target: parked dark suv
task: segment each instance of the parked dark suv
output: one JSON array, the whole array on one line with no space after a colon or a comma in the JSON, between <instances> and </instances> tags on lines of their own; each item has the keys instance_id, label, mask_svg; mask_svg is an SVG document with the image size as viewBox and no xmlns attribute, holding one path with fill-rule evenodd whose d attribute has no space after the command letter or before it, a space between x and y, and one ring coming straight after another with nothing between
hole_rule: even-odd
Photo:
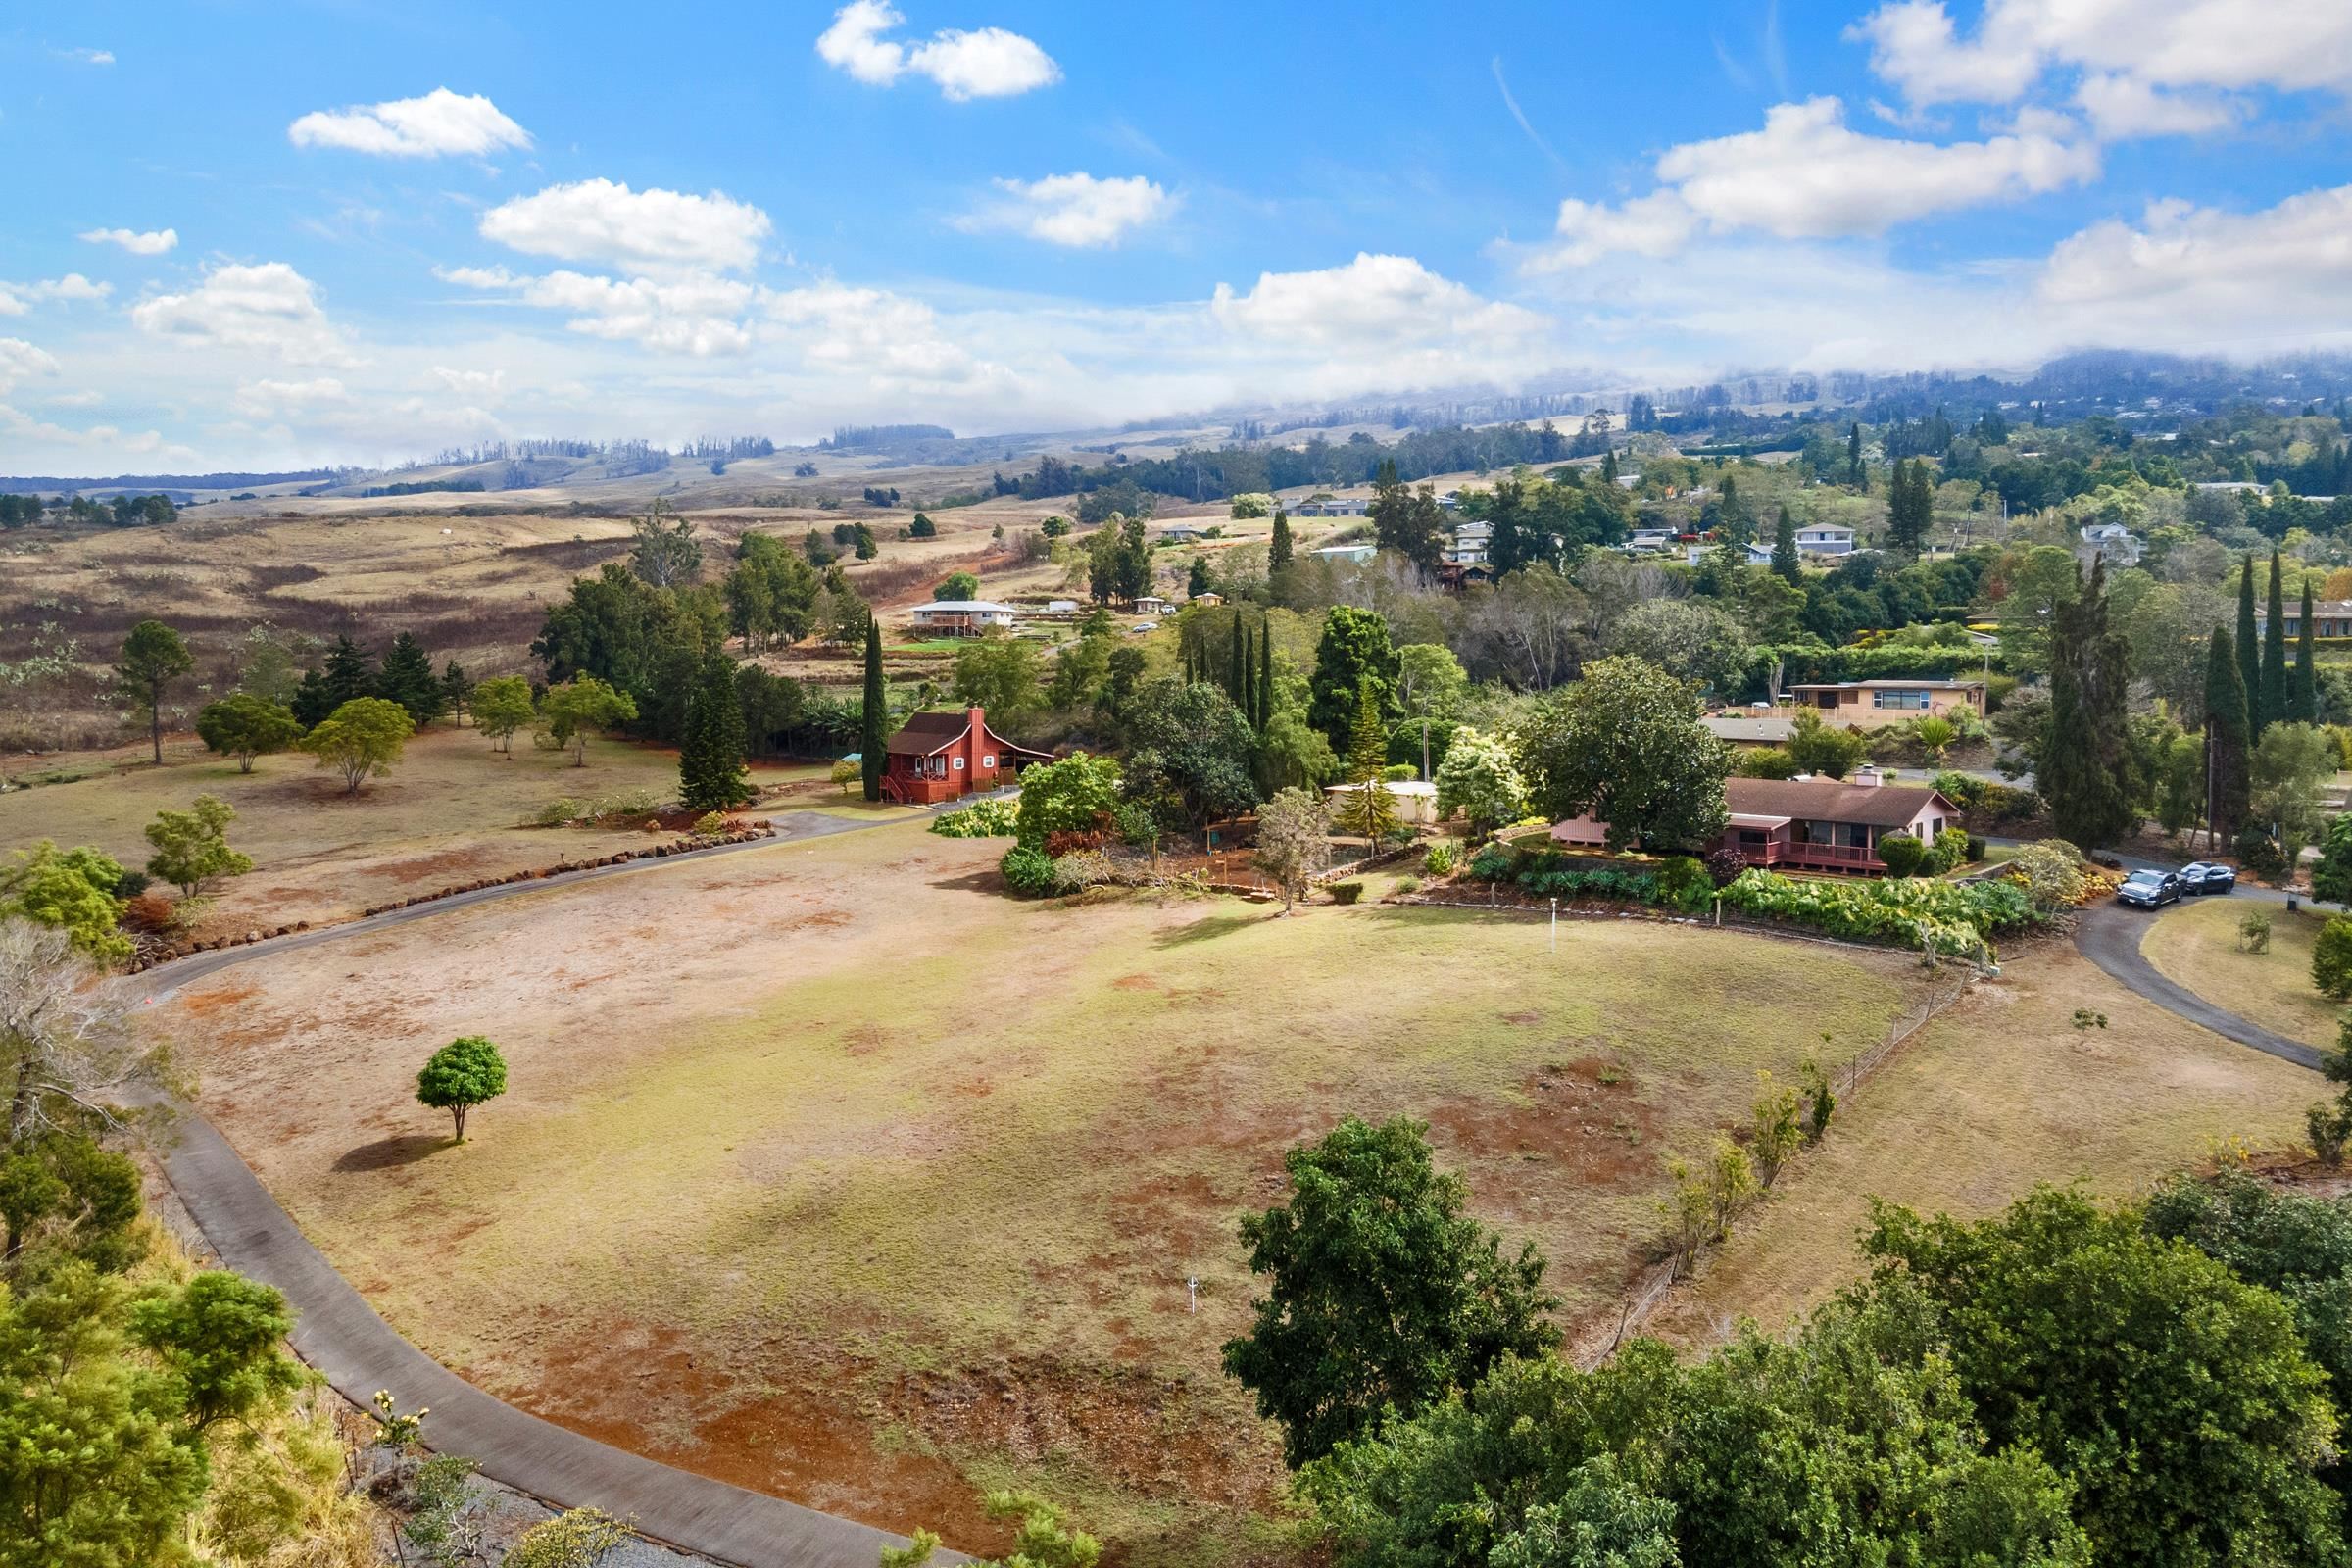
<instances>
[{"instance_id":1,"label":"parked dark suv","mask_svg":"<svg viewBox=\"0 0 2352 1568\"><path fill-rule=\"evenodd\" d=\"M2117 891L2118 903L2152 908L2181 899L2184 889L2181 877L2174 873L2150 869L2132 871Z\"/></svg>"},{"instance_id":2,"label":"parked dark suv","mask_svg":"<svg viewBox=\"0 0 2352 1568\"><path fill-rule=\"evenodd\" d=\"M2188 895L2229 894L2233 890L2235 875L2233 868L2224 864L2199 861L2184 866L2179 874Z\"/></svg>"}]
</instances>

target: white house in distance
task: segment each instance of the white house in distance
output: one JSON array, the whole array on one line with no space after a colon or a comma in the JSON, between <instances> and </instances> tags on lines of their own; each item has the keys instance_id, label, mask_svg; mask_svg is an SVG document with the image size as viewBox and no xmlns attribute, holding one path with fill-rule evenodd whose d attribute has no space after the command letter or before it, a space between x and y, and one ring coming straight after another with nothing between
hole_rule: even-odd
<instances>
[{"instance_id":1,"label":"white house in distance","mask_svg":"<svg viewBox=\"0 0 2352 1568\"><path fill-rule=\"evenodd\" d=\"M1317 557L1336 564L1343 562L1359 564L1371 562L1377 553L1376 543L1367 542L1320 547L1311 553Z\"/></svg>"},{"instance_id":2,"label":"white house in distance","mask_svg":"<svg viewBox=\"0 0 2352 1568\"><path fill-rule=\"evenodd\" d=\"M1488 562L1493 530L1492 522L1472 518L1461 522L1454 531L1451 542L1444 549L1443 560L1447 564L1461 566L1483 565Z\"/></svg>"},{"instance_id":3,"label":"white house in distance","mask_svg":"<svg viewBox=\"0 0 2352 1568\"><path fill-rule=\"evenodd\" d=\"M1139 615L1155 616L1167 614L1172 607L1166 599L1158 595L1146 594L1138 597L1133 604L1131 612Z\"/></svg>"},{"instance_id":4,"label":"white house in distance","mask_svg":"<svg viewBox=\"0 0 2352 1568\"><path fill-rule=\"evenodd\" d=\"M1300 502L1293 511L1295 515L1307 517L1342 516L1362 516L1368 514L1369 497L1335 497L1327 495L1317 495Z\"/></svg>"},{"instance_id":5,"label":"white house in distance","mask_svg":"<svg viewBox=\"0 0 2352 1568\"><path fill-rule=\"evenodd\" d=\"M1396 815L1400 822L1416 825L1434 825L1437 821L1436 803L1437 787L1434 782L1412 780L1393 781L1383 780L1372 786L1385 790L1391 797ZM1334 815L1343 814L1348 798L1367 786L1353 782L1325 787Z\"/></svg>"},{"instance_id":6,"label":"white house in distance","mask_svg":"<svg viewBox=\"0 0 2352 1568\"><path fill-rule=\"evenodd\" d=\"M2136 565L2142 555L2142 544L2121 523L2107 522L2083 525L2080 531L2082 546L2078 553L2086 563L2093 560L2103 561L2111 566L2126 567Z\"/></svg>"},{"instance_id":7,"label":"white house in distance","mask_svg":"<svg viewBox=\"0 0 2352 1568\"><path fill-rule=\"evenodd\" d=\"M1010 631L1014 627L1016 615L1013 607L994 602L971 600L942 600L917 606L911 611L912 624L917 630L934 634L975 636L993 628Z\"/></svg>"},{"instance_id":8,"label":"white house in distance","mask_svg":"<svg viewBox=\"0 0 2352 1568\"><path fill-rule=\"evenodd\" d=\"M1833 524L1812 524L1798 527L1794 535L1796 547L1800 554L1841 556L1854 550L1855 532L1850 528ZM1770 564L1776 541L1771 537L1762 537L1750 542L1745 549L1748 564Z\"/></svg>"}]
</instances>

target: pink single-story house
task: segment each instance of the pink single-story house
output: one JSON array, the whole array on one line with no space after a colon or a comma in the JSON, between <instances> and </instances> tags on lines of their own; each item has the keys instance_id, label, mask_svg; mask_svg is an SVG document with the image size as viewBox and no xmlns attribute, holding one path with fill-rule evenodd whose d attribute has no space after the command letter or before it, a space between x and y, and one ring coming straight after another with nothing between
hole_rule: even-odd
<instances>
[{"instance_id":1,"label":"pink single-story house","mask_svg":"<svg viewBox=\"0 0 2352 1568\"><path fill-rule=\"evenodd\" d=\"M1751 866L1882 873L1887 868L1876 852L1881 837L1898 831L1930 844L1942 829L1960 826L1961 809L1936 789L1882 784L1875 769L1863 768L1852 781L1824 778L1790 780L1728 779L1724 789L1731 818L1720 847L1740 854ZM1606 824L1585 815L1553 824L1551 840L1566 846L1598 848L1605 844Z\"/></svg>"}]
</instances>

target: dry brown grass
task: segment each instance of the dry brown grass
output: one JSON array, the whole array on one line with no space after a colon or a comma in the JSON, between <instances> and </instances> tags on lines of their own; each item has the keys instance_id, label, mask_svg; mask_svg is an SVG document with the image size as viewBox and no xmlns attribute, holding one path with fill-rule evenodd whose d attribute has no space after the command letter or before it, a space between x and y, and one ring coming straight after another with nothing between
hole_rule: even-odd
<instances>
[{"instance_id":1,"label":"dry brown grass","mask_svg":"<svg viewBox=\"0 0 2352 1568\"><path fill-rule=\"evenodd\" d=\"M1923 1210L1977 1216L2002 1207L2037 1183L2082 1181L2099 1194L2131 1196L2170 1171L2207 1161L2214 1142L2242 1137L2259 1149L2299 1140L2303 1107L2325 1087L2314 1074L2210 1034L2128 994L2067 946L2048 946L2016 963L1920 1033L1838 1115L1823 1147L1801 1156L1691 1285L1678 1288L1651 1329L1683 1345L1713 1344L1741 1316L1774 1326L1824 1298L1861 1270L1854 1247L1872 1195ZM2077 1029L2072 1014L2082 1007L2107 1014L2108 1028Z\"/></svg>"},{"instance_id":2,"label":"dry brown grass","mask_svg":"<svg viewBox=\"0 0 2352 1568\"><path fill-rule=\"evenodd\" d=\"M1901 956L1823 953L1745 936L1611 922L1565 929L1554 958L1540 927L1448 911L1327 907L1288 920L1257 906L1118 898L1075 907L1007 902L993 889L1000 842L943 840L907 826L544 892L239 967L165 1013L204 1076L203 1102L306 1229L404 1333L493 1390L614 1442L903 1530L926 1521L980 1545L975 1484L1041 1483L1150 1563L1276 1560L1262 1538L1281 1476L1273 1446L1216 1358L1251 1298L1234 1221L1279 1197L1281 1152L1348 1113L1420 1115L1487 1219L1544 1248L1572 1312L1600 1311L1649 1254L1666 1147L1694 1147L1742 1114L1758 1068L1786 1073L1825 1028L1855 1044L1874 1038L1916 990L1915 968ZM511 1094L476 1113L463 1148L411 1097L416 1061L456 1033L493 1034L512 1063ZM1806 970L1807 1009L1784 1005L1791 964ZM1186 1311L1186 1277L1202 1281L1199 1315Z\"/></svg>"},{"instance_id":3,"label":"dry brown grass","mask_svg":"<svg viewBox=\"0 0 2352 1568\"><path fill-rule=\"evenodd\" d=\"M2275 904L2258 906L2273 922L2267 953L2238 952L2238 922L2253 906L2236 899L2215 898L2181 905L2153 921L2142 942L2142 955L2164 975L2200 996L2277 1033L2322 1048L2334 1047L2344 1006L2321 994L2312 983L2313 943L2328 914L2308 907L2291 912Z\"/></svg>"}]
</instances>

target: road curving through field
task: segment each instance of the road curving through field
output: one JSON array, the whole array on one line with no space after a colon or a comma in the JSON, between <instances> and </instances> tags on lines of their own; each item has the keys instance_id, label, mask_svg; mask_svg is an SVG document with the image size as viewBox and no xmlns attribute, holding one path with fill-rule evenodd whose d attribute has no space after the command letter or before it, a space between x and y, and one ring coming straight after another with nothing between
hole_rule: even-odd
<instances>
[{"instance_id":1,"label":"road curving through field","mask_svg":"<svg viewBox=\"0 0 2352 1568\"><path fill-rule=\"evenodd\" d=\"M216 1127L191 1106L181 1106L163 1163L170 1182L224 1266L279 1289L297 1312L292 1348L344 1396L364 1407L377 1390L390 1390L402 1408L429 1407L426 1434L435 1449L468 1455L487 1477L557 1507L594 1506L629 1522L648 1539L741 1568L873 1568L882 1548L906 1542L879 1529L662 1464L529 1414L469 1384L415 1348L386 1322L309 1241ZM275 953L357 936L497 899L548 892L605 876L647 874L684 863L889 824L801 811L777 815L775 837L477 890L287 937L191 956L130 977L146 1006L158 1004L191 982Z\"/></svg>"}]
</instances>

